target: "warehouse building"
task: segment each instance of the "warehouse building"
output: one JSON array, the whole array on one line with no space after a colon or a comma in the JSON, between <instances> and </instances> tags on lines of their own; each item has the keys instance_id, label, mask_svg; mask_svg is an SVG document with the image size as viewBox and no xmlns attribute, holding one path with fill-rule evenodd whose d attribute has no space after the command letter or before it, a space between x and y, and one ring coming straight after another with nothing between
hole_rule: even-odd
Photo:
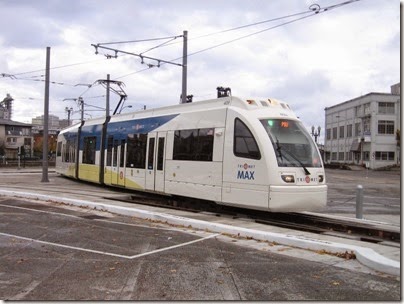
<instances>
[{"instance_id":1,"label":"warehouse building","mask_svg":"<svg viewBox=\"0 0 404 304\"><path fill-rule=\"evenodd\" d=\"M325 151L324 160L326 164L334 163L351 164L355 164L365 166L371 169L375 169L400 164L400 130L401 126L400 115L400 83L391 86L391 93L370 93L341 103L330 107L325 108L325 130L326 130L324 147Z\"/></svg>"}]
</instances>

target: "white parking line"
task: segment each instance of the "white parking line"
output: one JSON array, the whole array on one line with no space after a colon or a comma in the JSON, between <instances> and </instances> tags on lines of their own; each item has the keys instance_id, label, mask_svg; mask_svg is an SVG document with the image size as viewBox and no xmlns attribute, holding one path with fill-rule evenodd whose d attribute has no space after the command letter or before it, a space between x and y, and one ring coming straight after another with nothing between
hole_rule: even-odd
<instances>
[{"instance_id":1,"label":"white parking line","mask_svg":"<svg viewBox=\"0 0 404 304\"><path fill-rule=\"evenodd\" d=\"M30 241L43 244L65 248L82 251L99 254L111 256L128 259L133 259L153 254L164 251L169 250L199 242L211 238L218 236L220 233L215 234L202 238L188 242L179 244L164 248L131 256L122 255L108 252L100 251L67 245L39 240L0 232L0 236L1 235L8 237L13 237L19 239ZM4 207L18 209L37 212L49 214L58 215L80 219L84 219L78 216L61 213L54 212L34 209L23 207L15 206L0 204L1 207ZM141 225L117 222L113 221L100 219L95 220L109 223L129 226L136 227L144 227L154 229L161 229L163 228L152 227ZM166 230L172 230L171 228Z\"/></svg>"},{"instance_id":2,"label":"white parking line","mask_svg":"<svg viewBox=\"0 0 404 304\"><path fill-rule=\"evenodd\" d=\"M0 235L12 238L22 239L23 240L30 241L43 244L55 246L65 248L82 251L88 252L105 255L123 258L127 258L125 259L131 258L128 256L111 253L82 248L78 247L65 245L57 243L48 242L30 238L4 233L0 233Z\"/></svg>"},{"instance_id":3,"label":"white parking line","mask_svg":"<svg viewBox=\"0 0 404 304\"><path fill-rule=\"evenodd\" d=\"M43 244L59 247L76 250L104 255L122 258L129 259L134 259L153 254L185 246L202 241L203 241L217 236L221 234L215 234L202 238L188 242L159 249L152 251L139 254L131 256L122 255L108 252L100 251L67 245L39 240L20 236L0 232L0 235L12 238L22 239L23 240L30 241Z\"/></svg>"},{"instance_id":4,"label":"white parking line","mask_svg":"<svg viewBox=\"0 0 404 304\"><path fill-rule=\"evenodd\" d=\"M33 209L30 208L17 206L9 205L0 204L1 207L12 208L16 209L27 210L41 213L52 214L65 216L67 217L80 218L80 217L73 215L72 215L61 213L56 212L48 211Z\"/></svg>"},{"instance_id":5,"label":"white parking line","mask_svg":"<svg viewBox=\"0 0 404 304\"><path fill-rule=\"evenodd\" d=\"M167 227L162 227L152 226L141 224L134 224L122 222L113 221L106 219L94 219L91 221L95 221L108 223L126 226L135 227L139 227L153 229L157 229L171 231L181 231L180 229ZM89 221L88 220L79 216L69 214L61 213L50 211L40 210L24 207L9 205L0 204L0 207L12 208L42 213L49 214L64 216L82 220Z\"/></svg>"}]
</instances>

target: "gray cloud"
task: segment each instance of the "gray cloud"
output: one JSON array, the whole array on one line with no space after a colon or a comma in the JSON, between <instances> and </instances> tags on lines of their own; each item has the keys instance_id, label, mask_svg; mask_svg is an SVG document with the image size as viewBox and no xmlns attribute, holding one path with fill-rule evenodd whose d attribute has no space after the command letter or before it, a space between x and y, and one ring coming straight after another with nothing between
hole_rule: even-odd
<instances>
[{"instance_id":1,"label":"gray cloud","mask_svg":"<svg viewBox=\"0 0 404 304\"><path fill-rule=\"evenodd\" d=\"M0 46L4 55L0 60L0 72L10 74L41 69L44 65L45 46L52 46L51 67L84 62L88 63L50 71L51 79L67 85L51 85L51 110L63 117L66 104L59 100L81 95L86 91L86 87L73 87L78 83L91 83L110 74L113 79L119 78L126 83L125 89L129 96L128 102L158 106L178 103L181 86L181 68L174 66L166 66L137 73L146 67L140 64L139 58L128 56L107 60L101 54L95 55L91 43L128 40L178 35L184 30L189 30L189 54L271 26L271 23L201 39L193 39L197 36L267 19L278 17L307 10L314 1L289 0L283 1L251 0L217 0L197 1L169 0L137 1L76 0L18 1L0 0L2 11L0 39ZM354 3L305 20L269 31L189 57L188 78L189 93L195 95L197 100L214 97L217 85L231 86L234 95L272 97L282 99L291 104L302 119L316 120L311 123L321 125L324 107L376 90L388 91L391 84L399 81L399 43L400 31L396 25L399 19L398 3L391 1L366 0ZM18 97L34 97L44 95L43 83L4 79L0 78L0 96L9 93ZM153 56L169 60L182 56L182 43L148 53ZM89 103L100 104L103 100L93 100L89 97L104 94L100 88L94 87L82 95ZM118 45L127 51L140 52L154 44ZM32 113L18 110L21 120L26 120ZM322 7L339 2L334 0L319 0ZM43 72L25 75L37 76Z\"/></svg>"}]
</instances>

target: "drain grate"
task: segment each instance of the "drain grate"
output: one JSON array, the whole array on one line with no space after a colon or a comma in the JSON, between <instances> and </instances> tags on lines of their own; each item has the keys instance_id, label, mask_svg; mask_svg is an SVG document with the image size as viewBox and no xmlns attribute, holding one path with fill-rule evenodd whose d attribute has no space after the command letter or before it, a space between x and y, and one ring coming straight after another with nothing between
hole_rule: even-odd
<instances>
[{"instance_id":1,"label":"drain grate","mask_svg":"<svg viewBox=\"0 0 404 304\"><path fill-rule=\"evenodd\" d=\"M96 215L86 215L84 216L80 216L81 218L86 219L92 220L101 219L107 219L107 217Z\"/></svg>"}]
</instances>

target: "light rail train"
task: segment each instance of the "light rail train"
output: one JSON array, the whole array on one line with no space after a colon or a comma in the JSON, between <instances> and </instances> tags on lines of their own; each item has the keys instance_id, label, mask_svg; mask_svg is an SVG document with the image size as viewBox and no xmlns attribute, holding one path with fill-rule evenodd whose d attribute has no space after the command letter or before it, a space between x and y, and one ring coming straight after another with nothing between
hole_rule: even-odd
<instances>
[{"instance_id":1,"label":"light rail train","mask_svg":"<svg viewBox=\"0 0 404 304\"><path fill-rule=\"evenodd\" d=\"M56 159L56 172L62 175L85 181L130 189L209 200L220 204L275 212L288 211L319 210L326 206L327 188L323 164L317 146L303 125L286 103L273 99L243 99L232 96L225 96L217 99L194 102L95 119L87 120L62 130L58 136Z\"/></svg>"}]
</instances>

